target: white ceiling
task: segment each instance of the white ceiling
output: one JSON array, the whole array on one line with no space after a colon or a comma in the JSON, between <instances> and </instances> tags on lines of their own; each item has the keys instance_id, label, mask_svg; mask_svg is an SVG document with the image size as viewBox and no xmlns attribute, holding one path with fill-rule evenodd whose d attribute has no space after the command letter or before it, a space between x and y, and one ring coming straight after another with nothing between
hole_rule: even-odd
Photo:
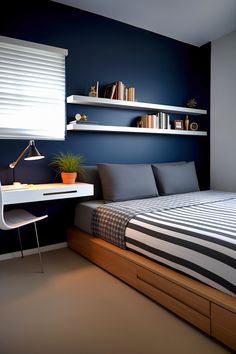
<instances>
[{"instance_id":1,"label":"white ceiling","mask_svg":"<svg viewBox=\"0 0 236 354\"><path fill-rule=\"evenodd\" d=\"M94 13L163 35L180 41L199 46L219 38L232 31L236 30L236 0L54 0L57 2Z\"/></svg>"}]
</instances>

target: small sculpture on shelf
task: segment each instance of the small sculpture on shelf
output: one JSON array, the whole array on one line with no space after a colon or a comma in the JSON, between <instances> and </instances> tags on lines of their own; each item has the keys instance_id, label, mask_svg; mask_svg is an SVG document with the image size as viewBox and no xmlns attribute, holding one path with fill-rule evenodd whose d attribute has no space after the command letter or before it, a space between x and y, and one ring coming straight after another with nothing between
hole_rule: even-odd
<instances>
[{"instance_id":1,"label":"small sculpture on shelf","mask_svg":"<svg viewBox=\"0 0 236 354\"><path fill-rule=\"evenodd\" d=\"M77 123L75 124L84 123L88 121L88 120L87 116L84 114L77 113L76 115L75 113L75 120L70 121L69 124L72 124Z\"/></svg>"},{"instance_id":2,"label":"small sculpture on shelf","mask_svg":"<svg viewBox=\"0 0 236 354\"><path fill-rule=\"evenodd\" d=\"M95 86L91 86L90 88L89 95L91 97L96 97L97 96L96 91L96 87Z\"/></svg>"},{"instance_id":3,"label":"small sculpture on shelf","mask_svg":"<svg viewBox=\"0 0 236 354\"><path fill-rule=\"evenodd\" d=\"M187 103L187 107L191 108L195 108L197 106L197 102L195 98L192 98L188 100Z\"/></svg>"},{"instance_id":4,"label":"small sculpture on shelf","mask_svg":"<svg viewBox=\"0 0 236 354\"><path fill-rule=\"evenodd\" d=\"M81 114L77 113L75 116L76 122L83 122L88 120L87 116L85 114Z\"/></svg>"},{"instance_id":5,"label":"small sculpture on shelf","mask_svg":"<svg viewBox=\"0 0 236 354\"><path fill-rule=\"evenodd\" d=\"M97 81L96 85L94 85L90 86L89 96L92 97L98 97L98 94L99 82Z\"/></svg>"}]
</instances>

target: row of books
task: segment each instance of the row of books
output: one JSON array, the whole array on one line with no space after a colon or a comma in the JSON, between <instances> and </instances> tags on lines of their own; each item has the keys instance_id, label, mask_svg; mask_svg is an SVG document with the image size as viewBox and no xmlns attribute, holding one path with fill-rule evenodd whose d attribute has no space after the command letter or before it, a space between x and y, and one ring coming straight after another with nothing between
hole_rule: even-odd
<instances>
[{"instance_id":1,"label":"row of books","mask_svg":"<svg viewBox=\"0 0 236 354\"><path fill-rule=\"evenodd\" d=\"M105 98L114 99L131 101L135 101L135 88L133 87L129 87L121 81L116 81L118 82L115 82L106 86L105 88L104 95Z\"/></svg>"},{"instance_id":2,"label":"row of books","mask_svg":"<svg viewBox=\"0 0 236 354\"><path fill-rule=\"evenodd\" d=\"M137 123L137 126L143 128L165 129L171 129L170 120L170 115L164 112L159 112L155 114L146 114L142 116L141 116Z\"/></svg>"}]
</instances>

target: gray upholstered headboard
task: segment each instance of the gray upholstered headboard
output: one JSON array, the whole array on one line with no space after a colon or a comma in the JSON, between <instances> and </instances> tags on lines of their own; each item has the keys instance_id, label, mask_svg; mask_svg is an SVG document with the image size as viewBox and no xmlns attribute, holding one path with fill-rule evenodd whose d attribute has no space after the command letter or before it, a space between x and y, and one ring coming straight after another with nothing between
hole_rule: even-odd
<instances>
[{"instance_id":1,"label":"gray upholstered headboard","mask_svg":"<svg viewBox=\"0 0 236 354\"><path fill-rule=\"evenodd\" d=\"M82 182L86 183L90 183L94 185L94 195L90 197L86 197L86 200L99 199L103 199L102 190L102 188L98 171L97 166L83 166L84 170L84 174L80 176L79 177L79 181Z\"/></svg>"}]
</instances>

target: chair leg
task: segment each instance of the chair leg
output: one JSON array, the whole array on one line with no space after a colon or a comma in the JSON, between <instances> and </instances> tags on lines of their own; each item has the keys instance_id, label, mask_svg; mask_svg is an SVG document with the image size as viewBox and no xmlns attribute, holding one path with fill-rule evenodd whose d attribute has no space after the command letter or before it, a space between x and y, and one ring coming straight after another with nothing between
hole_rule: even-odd
<instances>
[{"instance_id":1,"label":"chair leg","mask_svg":"<svg viewBox=\"0 0 236 354\"><path fill-rule=\"evenodd\" d=\"M44 271L42 259L41 255L39 242L37 229L36 222L34 222L35 232L36 238L38 249L39 258L40 260L41 272L44 273Z\"/></svg>"},{"instance_id":2,"label":"chair leg","mask_svg":"<svg viewBox=\"0 0 236 354\"><path fill-rule=\"evenodd\" d=\"M21 253L21 258L23 258L24 257L23 252L22 243L21 239L20 228L18 228L18 236L19 242Z\"/></svg>"}]
</instances>

